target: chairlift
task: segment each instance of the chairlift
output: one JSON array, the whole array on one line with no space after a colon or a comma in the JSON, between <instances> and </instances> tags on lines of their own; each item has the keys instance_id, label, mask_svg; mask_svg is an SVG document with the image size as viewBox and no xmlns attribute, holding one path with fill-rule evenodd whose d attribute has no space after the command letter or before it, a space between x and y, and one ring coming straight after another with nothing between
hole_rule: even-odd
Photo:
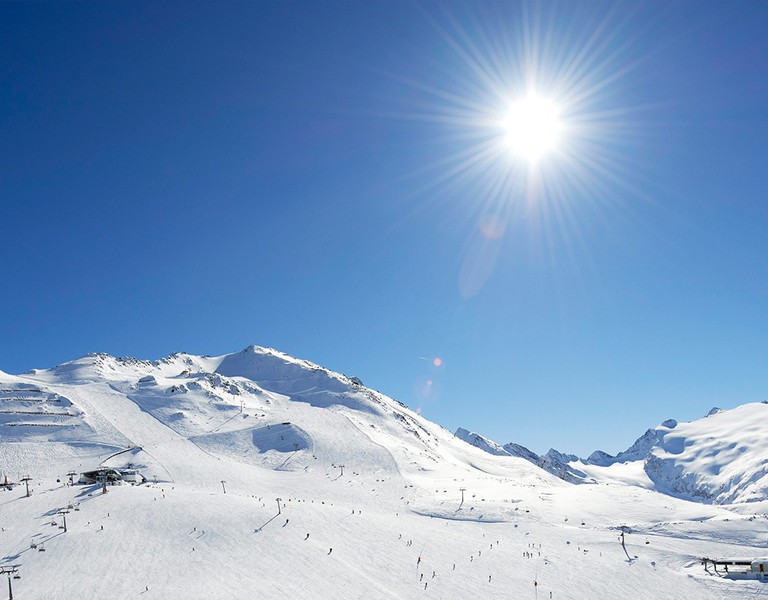
<instances>
[{"instance_id":1,"label":"chairlift","mask_svg":"<svg viewBox=\"0 0 768 600\"><path fill-rule=\"evenodd\" d=\"M43 546L39 546L38 549L39 552L45 552L45 548Z\"/></svg>"},{"instance_id":2,"label":"chairlift","mask_svg":"<svg viewBox=\"0 0 768 600\"><path fill-rule=\"evenodd\" d=\"M17 572L12 578L17 580L20 579L21 579L21 577Z\"/></svg>"}]
</instances>

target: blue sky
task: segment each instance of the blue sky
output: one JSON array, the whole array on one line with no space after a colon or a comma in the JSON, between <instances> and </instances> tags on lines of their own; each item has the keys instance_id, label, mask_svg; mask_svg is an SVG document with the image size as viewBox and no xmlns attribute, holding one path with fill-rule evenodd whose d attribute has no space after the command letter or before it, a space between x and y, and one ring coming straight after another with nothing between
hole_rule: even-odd
<instances>
[{"instance_id":1,"label":"blue sky","mask_svg":"<svg viewBox=\"0 0 768 600\"><path fill-rule=\"evenodd\" d=\"M249 344L270 346L360 378L451 430L460 425L501 441L586 454L596 448L617 452L663 418L694 419L716 405L724 408L768 398L768 251L768 4L759 2L611 3L162 3L2 3L0 16L0 369L12 373L47 367L96 351L154 359L178 351L213 355L236 351ZM531 167L496 149L493 125L534 80L538 90L562 103L563 147Z\"/></svg>"}]
</instances>

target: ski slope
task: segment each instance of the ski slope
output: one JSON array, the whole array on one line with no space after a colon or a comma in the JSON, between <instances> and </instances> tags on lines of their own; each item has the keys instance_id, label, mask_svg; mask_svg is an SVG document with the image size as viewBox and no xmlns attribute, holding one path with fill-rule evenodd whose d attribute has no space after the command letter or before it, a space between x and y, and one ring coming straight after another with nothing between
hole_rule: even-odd
<instances>
[{"instance_id":1,"label":"ski slope","mask_svg":"<svg viewBox=\"0 0 768 600\"><path fill-rule=\"evenodd\" d=\"M111 598L365 598L550 598L581 600L621 598L745 598L768 592L758 581L731 581L703 571L700 557L761 556L768 542L768 522L761 502L732 505L693 502L623 481L574 486L518 456L492 455L461 440L392 399L362 386L359 381L276 351L252 346L238 353L213 358L179 354L155 362L91 355L64 365L15 376L0 372L0 466L13 483L32 476L30 498L21 484L0 493L2 566L18 565L21 579L12 580L15 597L32 599ZM109 486L105 495L99 486L68 485L66 473L131 465L148 479L145 484ZM626 549L617 541L621 525L627 527ZM66 533L58 510L69 507Z\"/></svg>"}]
</instances>

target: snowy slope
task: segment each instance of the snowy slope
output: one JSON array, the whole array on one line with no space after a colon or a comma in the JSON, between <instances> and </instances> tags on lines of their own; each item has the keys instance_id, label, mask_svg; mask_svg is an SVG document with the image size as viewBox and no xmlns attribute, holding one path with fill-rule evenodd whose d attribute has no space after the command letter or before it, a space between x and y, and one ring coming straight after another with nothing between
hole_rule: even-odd
<instances>
[{"instance_id":1,"label":"snowy slope","mask_svg":"<svg viewBox=\"0 0 768 600\"><path fill-rule=\"evenodd\" d=\"M22 484L0 494L2 566L18 565L23 579L12 581L17 598L44 599L83 597L140 598L388 598L547 597L581 600L597 598L742 598L763 588L758 582L725 580L702 571L697 556L760 555L768 540L768 523L763 514L689 502L629 485L571 485L519 456L491 454L466 443L392 399L366 388L357 380L275 351L252 346L238 353L217 357L177 354L155 362L95 354L56 367L15 376L0 373L0 466L14 483L30 475L33 495L27 498ZM67 486L66 472L130 465L137 467L148 480L146 484L113 486L103 495L98 486ZM631 526L626 553L616 541L619 525ZM58 509L69 507L66 533Z\"/></svg>"}]
</instances>

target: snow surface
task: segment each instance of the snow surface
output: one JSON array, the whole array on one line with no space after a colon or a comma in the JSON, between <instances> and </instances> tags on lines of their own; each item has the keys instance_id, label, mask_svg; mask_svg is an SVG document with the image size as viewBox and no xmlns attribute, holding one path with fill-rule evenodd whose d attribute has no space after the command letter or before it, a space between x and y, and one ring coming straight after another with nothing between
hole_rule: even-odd
<instances>
[{"instance_id":1,"label":"snow surface","mask_svg":"<svg viewBox=\"0 0 768 600\"><path fill-rule=\"evenodd\" d=\"M394 400L362 386L359 381L273 350L251 346L241 352L214 358L177 354L155 362L96 354L52 368L14 376L0 372L0 467L13 483L32 476L30 498L22 483L0 493L2 566L18 565L22 579L13 580L15 597L32 599L111 598L417 598L547 598L581 600L624 598L744 598L768 592L767 583L727 580L704 571L700 557L760 556L766 553L768 526L764 502L714 505L659 493L639 461L576 467L586 470L636 469L631 475L596 477L595 485L573 485L512 453L495 455L474 447ZM703 468L696 485L718 485L738 472L740 494L765 499L758 461L745 461L766 444L754 405L748 405L667 431L652 452L665 470L686 464L689 472ZM66 472L130 465L138 468L148 483L111 486L104 495L98 486L67 485ZM618 527L627 526L626 553L618 541ZM66 532L58 509L69 507Z\"/></svg>"}]
</instances>

